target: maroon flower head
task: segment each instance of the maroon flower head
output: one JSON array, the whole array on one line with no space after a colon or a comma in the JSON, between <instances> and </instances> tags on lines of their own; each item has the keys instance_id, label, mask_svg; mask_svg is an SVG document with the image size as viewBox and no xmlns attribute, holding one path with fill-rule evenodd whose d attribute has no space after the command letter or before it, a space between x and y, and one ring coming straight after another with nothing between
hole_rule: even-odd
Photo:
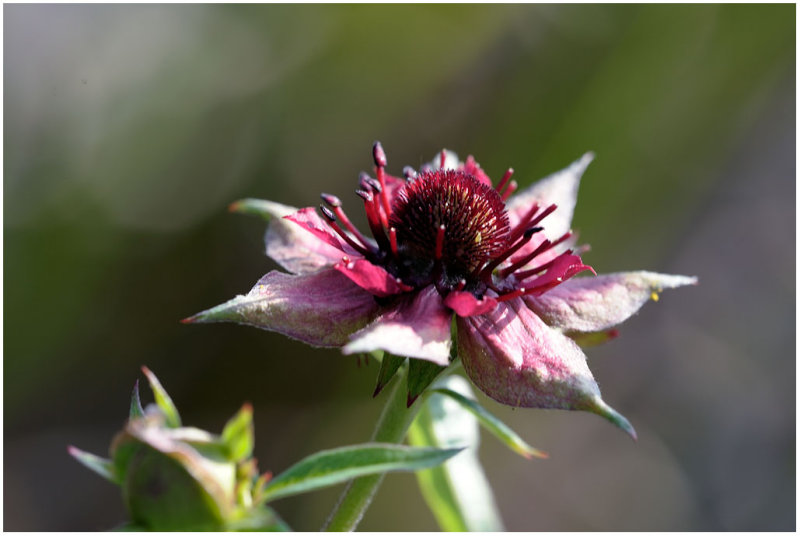
<instances>
[{"instance_id":1,"label":"maroon flower head","mask_svg":"<svg viewBox=\"0 0 800 536\"><path fill-rule=\"evenodd\" d=\"M346 354L378 350L445 365L450 361L452 340L469 378L491 398L513 406L586 410L602 415L635 437L631 423L604 402L577 341L608 340L615 325L625 320L661 290L696 283L696 278L644 272L631 272L572 279L578 272L592 271L573 250L581 251L570 228L580 178L594 156L589 153L568 167L519 192L510 168L495 185L471 156L461 163L455 154L445 150L418 171L405 166L402 179L386 173L387 157L380 143L373 145L374 177L361 173L356 192L363 202L370 233L363 233L351 223L338 197L323 193L319 212L312 208L296 209L268 201L246 200L236 205L239 210L256 212L272 218L266 235L267 253L291 274L274 271L264 276L246 296L241 296L186 320L190 322L234 321L276 331L316 346L340 346Z\"/></svg>"}]
</instances>

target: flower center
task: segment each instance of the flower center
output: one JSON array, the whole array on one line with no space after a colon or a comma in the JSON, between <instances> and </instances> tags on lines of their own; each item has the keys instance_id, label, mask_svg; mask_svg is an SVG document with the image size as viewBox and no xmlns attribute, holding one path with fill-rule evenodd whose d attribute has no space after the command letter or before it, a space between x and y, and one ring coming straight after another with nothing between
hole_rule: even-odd
<instances>
[{"instance_id":1,"label":"flower center","mask_svg":"<svg viewBox=\"0 0 800 536\"><path fill-rule=\"evenodd\" d=\"M455 285L462 279L470 280L475 278L476 271L506 248L509 234L509 224L503 200L495 189L480 182L473 176L464 172L449 169L423 172L399 191L392 205L389 226L396 229L398 249L405 269L412 273L430 273L440 267L439 282L445 286Z\"/></svg>"}]
</instances>

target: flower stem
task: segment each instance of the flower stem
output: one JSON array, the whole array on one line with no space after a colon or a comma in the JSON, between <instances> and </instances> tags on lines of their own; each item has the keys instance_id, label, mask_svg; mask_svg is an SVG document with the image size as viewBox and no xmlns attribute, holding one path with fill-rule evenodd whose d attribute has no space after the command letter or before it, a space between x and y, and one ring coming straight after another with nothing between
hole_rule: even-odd
<instances>
[{"instance_id":1,"label":"flower stem","mask_svg":"<svg viewBox=\"0 0 800 536\"><path fill-rule=\"evenodd\" d=\"M399 370L394 379L394 384L386 404L377 422L372 437L372 441L386 443L398 443L402 442L412 422L423 402L419 399L410 407L406 407L407 396L405 378L408 372L407 363ZM324 531L353 531L361 520L382 481L384 474L379 474L357 478L349 482L327 522Z\"/></svg>"}]
</instances>

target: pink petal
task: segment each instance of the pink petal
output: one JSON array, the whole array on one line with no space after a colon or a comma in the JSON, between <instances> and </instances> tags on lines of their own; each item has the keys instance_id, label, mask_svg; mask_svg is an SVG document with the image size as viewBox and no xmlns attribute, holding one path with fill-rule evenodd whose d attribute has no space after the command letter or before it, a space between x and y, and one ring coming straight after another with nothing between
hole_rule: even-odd
<instances>
[{"instance_id":1,"label":"pink petal","mask_svg":"<svg viewBox=\"0 0 800 536\"><path fill-rule=\"evenodd\" d=\"M295 223L312 234L320 240L341 251L345 251L343 242L333 231L317 213L313 207L307 207L299 210L295 213L290 215L284 216L284 218Z\"/></svg>"},{"instance_id":2,"label":"pink petal","mask_svg":"<svg viewBox=\"0 0 800 536\"><path fill-rule=\"evenodd\" d=\"M474 176L481 182L489 186L493 186L492 182L488 175L487 175L476 161L472 155L470 155L465 162L462 167L464 172Z\"/></svg>"},{"instance_id":3,"label":"pink petal","mask_svg":"<svg viewBox=\"0 0 800 536\"><path fill-rule=\"evenodd\" d=\"M351 260L343 261L334 265L334 268L343 274L360 287L374 296L383 297L391 296L412 290L413 287L408 286L399 281L382 267L375 265L364 259Z\"/></svg>"},{"instance_id":4,"label":"pink petal","mask_svg":"<svg viewBox=\"0 0 800 536\"><path fill-rule=\"evenodd\" d=\"M512 196L507 203L509 222L512 227L518 223L534 203L538 202L542 208L554 203L559 207L545 218L540 225L544 227L544 236L552 241L569 231L576 202L580 180L587 167L594 157L593 153L587 153L578 160L565 169L554 173Z\"/></svg>"},{"instance_id":5,"label":"pink petal","mask_svg":"<svg viewBox=\"0 0 800 536\"><path fill-rule=\"evenodd\" d=\"M387 174L384 175L385 186L387 190L388 198L391 203L396 196L399 191L405 184L405 179L400 178Z\"/></svg>"},{"instance_id":6,"label":"pink petal","mask_svg":"<svg viewBox=\"0 0 800 536\"><path fill-rule=\"evenodd\" d=\"M622 322L638 311L643 305L661 290L696 284L697 278L677 275L668 275L642 271L602 275L597 277L573 279L539 296L530 296L525 298L527 305L548 324L563 330L572 331L593 332L607 329Z\"/></svg>"},{"instance_id":7,"label":"pink petal","mask_svg":"<svg viewBox=\"0 0 800 536\"><path fill-rule=\"evenodd\" d=\"M280 333L314 346L335 347L344 345L351 334L367 325L378 313L378 306L373 296L360 288L334 269L326 269L316 273L305 275L291 275L275 271L269 273L260 279L247 295L240 295L225 303L186 319L185 323L204 322L233 322L252 326Z\"/></svg>"},{"instance_id":8,"label":"pink petal","mask_svg":"<svg viewBox=\"0 0 800 536\"><path fill-rule=\"evenodd\" d=\"M452 313L442 304L442 299L432 285L422 290L412 297L408 297L395 308L381 316L370 325L353 335L350 342L343 348L343 352L348 354L381 350L400 356L423 359L445 366L449 361L451 342L451 323Z\"/></svg>"},{"instance_id":9,"label":"pink petal","mask_svg":"<svg viewBox=\"0 0 800 536\"><path fill-rule=\"evenodd\" d=\"M476 385L490 397L502 403L517 407L549 408L590 411L605 417L635 438L635 432L627 420L603 402L599 389L587 365L585 356L575 342L548 326L527 308L521 299L517 298L499 304L495 310L485 315L457 318L458 338L458 351L467 374Z\"/></svg>"},{"instance_id":10,"label":"pink petal","mask_svg":"<svg viewBox=\"0 0 800 536\"><path fill-rule=\"evenodd\" d=\"M493 298L489 296L485 296L479 301L471 292L457 291L451 291L444 300L444 305L450 308L458 315L463 317L484 314L494 309L497 305L497 301Z\"/></svg>"},{"instance_id":11,"label":"pink petal","mask_svg":"<svg viewBox=\"0 0 800 536\"><path fill-rule=\"evenodd\" d=\"M250 212L257 208L257 213L270 219L265 236L266 254L289 272L300 274L312 273L341 260L342 254L341 248L332 246L327 240L323 241L286 217L298 212L297 208L263 200L248 200ZM324 226L324 222L314 213L306 218L317 218L316 226ZM253 207L253 203L258 203L258 207Z\"/></svg>"}]
</instances>

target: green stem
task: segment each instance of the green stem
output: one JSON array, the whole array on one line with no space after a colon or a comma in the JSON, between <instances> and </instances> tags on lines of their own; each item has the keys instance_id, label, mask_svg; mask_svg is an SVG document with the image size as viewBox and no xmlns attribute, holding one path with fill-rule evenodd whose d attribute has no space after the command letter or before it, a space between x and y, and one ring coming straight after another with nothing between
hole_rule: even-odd
<instances>
[{"instance_id":1,"label":"green stem","mask_svg":"<svg viewBox=\"0 0 800 536\"><path fill-rule=\"evenodd\" d=\"M386 404L378 420L371 440L375 442L390 443L398 443L402 442L413 420L422 404L422 400L417 400L410 408L406 407L407 396L406 391L406 379L408 367L406 363L398 372L393 380L394 384ZM357 478L349 482L327 522L324 531L353 531L361 520L382 481L384 474L379 474Z\"/></svg>"}]
</instances>

